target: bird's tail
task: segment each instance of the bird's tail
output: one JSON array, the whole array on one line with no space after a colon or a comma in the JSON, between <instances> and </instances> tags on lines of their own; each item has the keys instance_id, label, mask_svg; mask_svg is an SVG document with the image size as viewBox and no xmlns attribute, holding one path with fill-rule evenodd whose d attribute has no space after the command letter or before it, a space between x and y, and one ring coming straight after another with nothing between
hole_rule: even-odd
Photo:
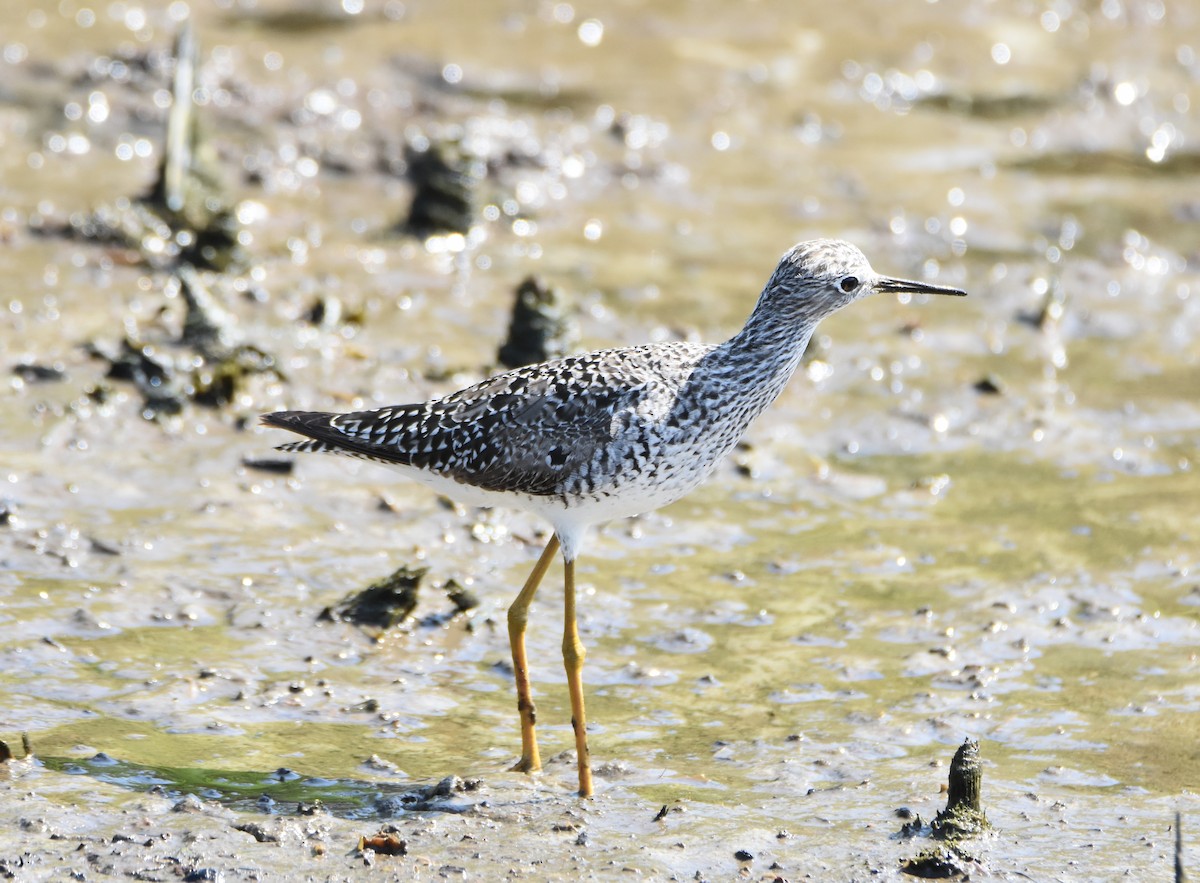
<instances>
[{"instance_id":1,"label":"bird's tail","mask_svg":"<svg viewBox=\"0 0 1200 883\"><path fill-rule=\"evenodd\" d=\"M292 453L316 453L333 454L385 463L395 463L397 458L342 431L333 421L341 415L333 413L312 411L281 411L261 415L260 421L263 425L288 430L308 437L303 440L290 442L277 446L276 450Z\"/></svg>"}]
</instances>

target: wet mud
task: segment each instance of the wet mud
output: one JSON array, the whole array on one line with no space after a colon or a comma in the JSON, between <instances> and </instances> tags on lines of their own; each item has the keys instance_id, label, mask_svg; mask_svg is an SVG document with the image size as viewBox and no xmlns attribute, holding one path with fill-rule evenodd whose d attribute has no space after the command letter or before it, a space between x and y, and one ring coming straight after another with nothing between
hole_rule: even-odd
<instances>
[{"instance_id":1,"label":"wet mud","mask_svg":"<svg viewBox=\"0 0 1200 883\"><path fill-rule=\"evenodd\" d=\"M358 879L603 879L900 880L923 849L933 871L961 879L1170 880L1177 864L1196 874L1200 616L1200 202L1195 195L1200 19L1186 3L932 4L659 3L595 9L569 4L368 3L68 5L28 1L5 7L0 45L0 733L0 875L15 879ZM524 514L464 508L366 463L280 456L256 416L282 408L353 409L426 399L542 354L654 340L724 338L739 327L780 252L816 235L853 239L881 271L968 289L962 302L871 300L825 322L792 385L706 486L669 509L599 529L577 571L597 797L577 800L555 568L534 605L528 641L546 769L533 777L508 771L520 751L504 612L544 543L546 527ZM988 825L939 847L928 824L945 806L948 765L964 739L979 743ZM424 575L364 628L338 605L406 568ZM190 90L179 86L186 25L195 44Z\"/></svg>"}]
</instances>

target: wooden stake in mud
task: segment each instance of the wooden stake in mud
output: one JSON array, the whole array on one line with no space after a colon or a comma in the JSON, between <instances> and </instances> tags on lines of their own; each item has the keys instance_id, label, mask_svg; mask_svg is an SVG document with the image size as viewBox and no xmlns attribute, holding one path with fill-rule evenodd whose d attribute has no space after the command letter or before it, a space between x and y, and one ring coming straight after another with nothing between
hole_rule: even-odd
<instances>
[{"instance_id":1,"label":"wooden stake in mud","mask_svg":"<svg viewBox=\"0 0 1200 883\"><path fill-rule=\"evenodd\" d=\"M981 812L982 766L978 741L967 739L956 752L951 764L948 780L948 798L946 811L950 812L962 806L976 812Z\"/></svg>"},{"instance_id":2,"label":"wooden stake in mud","mask_svg":"<svg viewBox=\"0 0 1200 883\"><path fill-rule=\"evenodd\" d=\"M990 827L982 807L982 761L977 740L966 739L956 752L950 766L948 781L948 798L946 808L939 813L931 825L933 836L943 840L952 840L975 835Z\"/></svg>"},{"instance_id":3,"label":"wooden stake in mud","mask_svg":"<svg viewBox=\"0 0 1200 883\"><path fill-rule=\"evenodd\" d=\"M950 765L947 804L928 827L928 835L942 843L924 850L913 858L901 861L900 869L903 874L921 878L974 878L974 872L985 870L982 860L970 851L966 841L990 828L982 807L982 764L978 741L967 739L957 750ZM900 833L907 838L926 834L919 817L913 822L907 823Z\"/></svg>"}]
</instances>

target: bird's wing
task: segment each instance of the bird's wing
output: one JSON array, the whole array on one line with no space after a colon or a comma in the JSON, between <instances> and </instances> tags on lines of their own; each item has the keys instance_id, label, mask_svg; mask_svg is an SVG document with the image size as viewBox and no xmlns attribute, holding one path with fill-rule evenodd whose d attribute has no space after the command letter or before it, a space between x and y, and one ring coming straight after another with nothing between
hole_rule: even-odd
<instances>
[{"instance_id":1,"label":"bird's wing","mask_svg":"<svg viewBox=\"0 0 1200 883\"><path fill-rule=\"evenodd\" d=\"M291 443L283 448L298 451L329 451L428 470L486 490L517 490L534 495L560 494L565 477L578 474L601 448L610 448L639 421L653 417L672 388L652 347L621 351L621 359L613 361L612 353L595 353L504 373L436 401L335 415L310 412L284 412L266 416L263 422L307 435L312 441ZM668 360L677 370L679 361Z\"/></svg>"},{"instance_id":2,"label":"bird's wing","mask_svg":"<svg viewBox=\"0 0 1200 883\"><path fill-rule=\"evenodd\" d=\"M601 447L611 444L622 426L619 416L637 408L646 391L646 382L632 379L620 385L570 382L551 375L511 378L503 375L440 401L437 410L439 421L438 443L446 443L446 457L435 458L427 467L488 490L518 489L534 495L556 494L565 477L577 471Z\"/></svg>"}]
</instances>

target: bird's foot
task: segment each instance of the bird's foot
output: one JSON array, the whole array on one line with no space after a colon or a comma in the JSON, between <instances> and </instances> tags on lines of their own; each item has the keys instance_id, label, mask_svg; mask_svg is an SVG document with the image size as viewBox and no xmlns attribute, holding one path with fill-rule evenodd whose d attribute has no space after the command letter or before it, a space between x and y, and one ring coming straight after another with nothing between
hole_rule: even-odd
<instances>
[{"instance_id":1,"label":"bird's foot","mask_svg":"<svg viewBox=\"0 0 1200 883\"><path fill-rule=\"evenodd\" d=\"M508 769L512 772L531 773L541 770L541 764L535 759L525 756L523 756L519 761Z\"/></svg>"}]
</instances>

